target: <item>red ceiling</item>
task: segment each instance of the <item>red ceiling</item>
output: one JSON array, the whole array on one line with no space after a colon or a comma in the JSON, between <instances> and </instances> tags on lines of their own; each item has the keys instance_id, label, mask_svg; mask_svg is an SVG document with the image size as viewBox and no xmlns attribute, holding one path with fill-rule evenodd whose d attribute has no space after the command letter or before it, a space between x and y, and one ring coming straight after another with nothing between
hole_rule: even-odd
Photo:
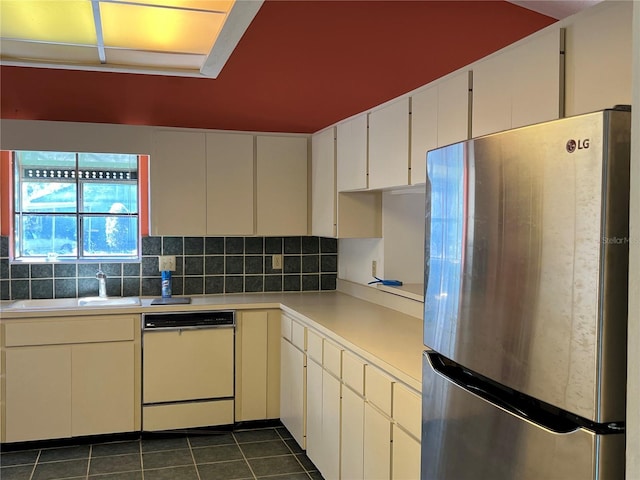
<instances>
[{"instance_id":1,"label":"red ceiling","mask_svg":"<svg viewBox=\"0 0 640 480\"><path fill-rule=\"evenodd\" d=\"M504 1L284 1L266 0L217 79L209 79L2 66L0 70L0 116L4 118L175 126L234 130L312 133L338 121L405 93L455 70L553 23L553 19Z\"/></svg>"}]
</instances>

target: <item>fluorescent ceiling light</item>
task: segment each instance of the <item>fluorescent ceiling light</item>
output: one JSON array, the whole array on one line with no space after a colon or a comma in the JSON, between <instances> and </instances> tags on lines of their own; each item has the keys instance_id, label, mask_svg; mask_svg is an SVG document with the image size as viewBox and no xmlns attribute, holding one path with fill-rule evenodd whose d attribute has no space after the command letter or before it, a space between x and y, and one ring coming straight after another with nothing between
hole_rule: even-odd
<instances>
[{"instance_id":1,"label":"fluorescent ceiling light","mask_svg":"<svg viewBox=\"0 0 640 480\"><path fill-rule=\"evenodd\" d=\"M0 0L0 62L5 65L12 65L170 75L217 77L235 47L262 5L263 0Z\"/></svg>"}]
</instances>

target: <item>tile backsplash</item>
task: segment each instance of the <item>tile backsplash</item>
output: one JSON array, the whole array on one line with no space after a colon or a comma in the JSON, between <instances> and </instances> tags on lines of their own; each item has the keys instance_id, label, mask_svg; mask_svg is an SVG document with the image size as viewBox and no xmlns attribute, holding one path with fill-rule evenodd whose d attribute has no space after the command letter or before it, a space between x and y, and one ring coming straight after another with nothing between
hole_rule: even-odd
<instances>
[{"instance_id":1,"label":"tile backsplash","mask_svg":"<svg viewBox=\"0 0 640 480\"><path fill-rule=\"evenodd\" d=\"M176 255L176 270L172 274L172 295L204 295L225 293L335 290L336 284L338 256L336 239L316 237L143 237L141 262L113 263L55 263L9 264L9 237L0 236L0 299L7 300L81 297L98 295L97 269L101 268L107 276L107 296L161 296L161 276L158 266L158 255ZM275 253L283 256L282 269L272 269L272 257Z\"/></svg>"}]
</instances>

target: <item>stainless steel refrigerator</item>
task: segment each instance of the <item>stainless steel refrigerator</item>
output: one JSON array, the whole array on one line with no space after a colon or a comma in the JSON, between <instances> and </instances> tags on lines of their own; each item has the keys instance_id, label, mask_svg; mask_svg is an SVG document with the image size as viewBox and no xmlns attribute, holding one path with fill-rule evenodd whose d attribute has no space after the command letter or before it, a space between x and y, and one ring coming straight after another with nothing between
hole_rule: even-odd
<instances>
[{"instance_id":1,"label":"stainless steel refrigerator","mask_svg":"<svg viewBox=\"0 0 640 480\"><path fill-rule=\"evenodd\" d=\"M440 480L624 479L629 187L630 109L617 108L498 133L430 151L427 155L424 338L423 375L422 478Z\"/></svg>"}]
</instances>

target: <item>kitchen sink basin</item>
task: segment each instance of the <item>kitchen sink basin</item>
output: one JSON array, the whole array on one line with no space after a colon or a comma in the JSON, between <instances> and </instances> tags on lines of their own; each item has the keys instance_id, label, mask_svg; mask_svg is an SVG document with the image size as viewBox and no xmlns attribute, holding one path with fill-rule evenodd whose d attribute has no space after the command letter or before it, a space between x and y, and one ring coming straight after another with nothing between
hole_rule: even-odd
<instances>
[{"instance_id":1,"label":"kitchen sink basin","mask_svg":"<svg viewBox=\"0 0 640 480\"><path fill-rule=\"evenodd\" d=\"M61 299L40 299L18 300L6 306L6 309L24 310L41 309L55 309L74 308L78 306L78 299L74 298L65 298Z\"/></svg>"},{"instance_id":2,"label":"kitchen sink basin","mask_svg":"<svg viewBox=\"0 0 640 480\"><path fill-rule=\"evenodd\" d=\"M12 310L35 310L58 309L66 309L82 307L106 307L129 306L137 306L141 305L139 297L96 297L71 298L55 299L40 299L18 300L8 305L4 308Z\"/></svg>"},{"instance_id":3,"label":"kitchen sink basin","mask_svg":"<svg viewBox=\"0 0 640 480\"><path fill-rule=\"evenodd\" d=\"M78 299L78 306L137 306L141 305L140 299L137 297L100 297L96 296L94 297L86 297Z\"/></svg>"}]
</instances>

